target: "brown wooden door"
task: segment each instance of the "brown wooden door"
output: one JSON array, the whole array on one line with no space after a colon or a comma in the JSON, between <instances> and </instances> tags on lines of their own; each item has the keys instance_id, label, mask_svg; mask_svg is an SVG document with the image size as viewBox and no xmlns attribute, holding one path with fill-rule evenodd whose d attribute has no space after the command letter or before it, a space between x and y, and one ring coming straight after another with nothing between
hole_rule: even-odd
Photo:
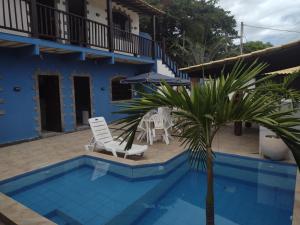
<instances>
[{"instance_id":1,"label":"brown wooden door","mask_svg":"<svg viewBox=\"0 0 300 225\"><path fill-rule=\"evenodd\" d=\"M40 105L41 119L41 125L42 131L49 131L60 132L62 131L61 116L61 105L60 100L59 81L59 77L54 75L39 75L38 77Z\"/></svg>"}]
</instances>

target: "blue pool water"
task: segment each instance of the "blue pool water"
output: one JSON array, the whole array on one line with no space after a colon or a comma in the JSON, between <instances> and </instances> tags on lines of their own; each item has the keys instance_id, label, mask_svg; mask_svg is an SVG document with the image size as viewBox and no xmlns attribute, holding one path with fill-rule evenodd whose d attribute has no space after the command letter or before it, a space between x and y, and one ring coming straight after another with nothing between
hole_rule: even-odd
<instances>
[{"instance_id":1,"label":"blue pool water","mask_svg":"<svg viewBox=\"0 0 300 225\"><path fill-rule=\"evenodd\" d=\"M91 157L81 157L14 178L0 182L0 190L14 199L56 223L62 225L100 225L104 224L111 225L205 225L205 207L206 177L204 172L190 170L186 160L186 154L177 157L168 163L143 166L131 167L99 160ZM217 153L215 165L215 212L217 225L291 225L291 216L293 212L293 205L296 171L296 166L291 164L275 163L264 160L258 160Z\"/></svg>"}]
</instances>

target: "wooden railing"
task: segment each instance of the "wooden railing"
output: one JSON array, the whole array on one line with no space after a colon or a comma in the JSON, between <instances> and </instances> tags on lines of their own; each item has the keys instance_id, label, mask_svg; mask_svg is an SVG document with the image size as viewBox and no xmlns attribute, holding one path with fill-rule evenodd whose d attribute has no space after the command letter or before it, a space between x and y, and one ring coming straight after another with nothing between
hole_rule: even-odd
<instances>
[{"instance_id":1,"label":"wooden railing","mask_svg":"<svg viewBox=\"0 0 300 225\"><path fill-rule=\"evenodd\" d=\"M136 55L142 55L151 57L152 55L152 40L131 33L126 31L115 28L114 31L114 49L117 51L125 52L130 53Z\"/></svg>"},{"instance_id":2,"label":"wooden railing","mask_svg":"<svg viewBox=\"0 0 300 225\"><path fill-rule=\"evenodd\" d=\"M166 52L164 45L161 43L156 43L155 48L155 50L156 58L161 59L163 64L164 64L174 73L176 77L179 77L183 79L188 79L188 74L181 71L179 69L177 65L174 60L173 61Z\"/></svg>"},{"instance_id":3,"label":"wooden railing","mask_svg":"<svg viewBox=\"0 0 300 225\"><path fill-rule=\"evenodd\" d=\"M30 10L30 4L28 0L0 0L0 28L27 33L31 33L30 18L30 14L28 13Z\"/></svg>"},{"instance_id":4,"label":"wooden railing","mask_svg":"<svg viewBox=\"0 0 300 225\"><path fill-rule=\"evenodd\" d=\"M48 6L38 3L34 0L0 0L0 28L8 30L18 31L39 38L47 39L49 40L89 47L90 46L96 47L118 51L141 56L154 57L152 47L153 41L126 31L117 29L113 29L112 46L109 46L109 28L108 26L92 20Z\"/></svg>"},{"instance_id":5,"label":"wooden railing","mask_svg":"<svg viewBox=\"0 0 300 225\"><path fill-rule=\"evenodd\" d=\"M102 48L108 48L108 44L107 37L108 29L107 25L102 24L74 14L70 13L51 7L37 3L38 31L38 35L40 38L44 38L52 40L63 40L68 41L68 43L81 45L84 46L92 46Z\"/></svg>"}]
</instances>

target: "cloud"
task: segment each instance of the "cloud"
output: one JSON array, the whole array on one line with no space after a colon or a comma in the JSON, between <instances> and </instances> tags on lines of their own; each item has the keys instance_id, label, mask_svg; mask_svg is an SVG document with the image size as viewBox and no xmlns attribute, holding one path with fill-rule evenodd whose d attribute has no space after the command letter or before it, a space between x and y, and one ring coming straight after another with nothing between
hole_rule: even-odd
<instances>
[{"instance_id":1,"label":"cloud","mask_svg":"<svg viewBox=\"0 0 300 225\"><path fill-rule=\"evenodd\" d=\"M300 31L300 0L219 0L219 5L226 10L231 12L234 16L238 24L237 29L238 31L240 28L240 22L243 21L245 25L250 25L273 28L296 31ZM260 40L266 42L270 42L275 45L282 44L300 39L300 33L280 32L281 31L268 30L253 28L245 26L244 31L245 37L244 41L249 41Z\"/></svg>"}]
</instances>

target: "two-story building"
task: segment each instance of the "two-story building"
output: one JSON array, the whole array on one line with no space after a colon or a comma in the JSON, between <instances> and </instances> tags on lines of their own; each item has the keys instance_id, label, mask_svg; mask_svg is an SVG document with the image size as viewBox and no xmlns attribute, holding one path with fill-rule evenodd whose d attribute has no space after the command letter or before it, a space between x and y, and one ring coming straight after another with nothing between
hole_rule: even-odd
<instances>
[{"instance_id":1,"label":"two-story building","mask_svg":"<svg viewBox=\"0 0 300 225\"><path fill-rule=\"evenodd\" d=\"M111 113L116 110L115 104L133 97L134 93L130 85L120 84L121 79L142 73L152 71L163 73L172 76L182 76L183 74L169 58L163 54L155 39L156 35L156 18L165 13L141 0L0 0L0 145L13 142L33 139L54 132L67 132L79 129L85 122L87 117L104 116L109 122L117 117ZM152 18L153 30L152 34L140 33L139 20L140 15L147 15Z\"/></svg>"}]
</instances>

